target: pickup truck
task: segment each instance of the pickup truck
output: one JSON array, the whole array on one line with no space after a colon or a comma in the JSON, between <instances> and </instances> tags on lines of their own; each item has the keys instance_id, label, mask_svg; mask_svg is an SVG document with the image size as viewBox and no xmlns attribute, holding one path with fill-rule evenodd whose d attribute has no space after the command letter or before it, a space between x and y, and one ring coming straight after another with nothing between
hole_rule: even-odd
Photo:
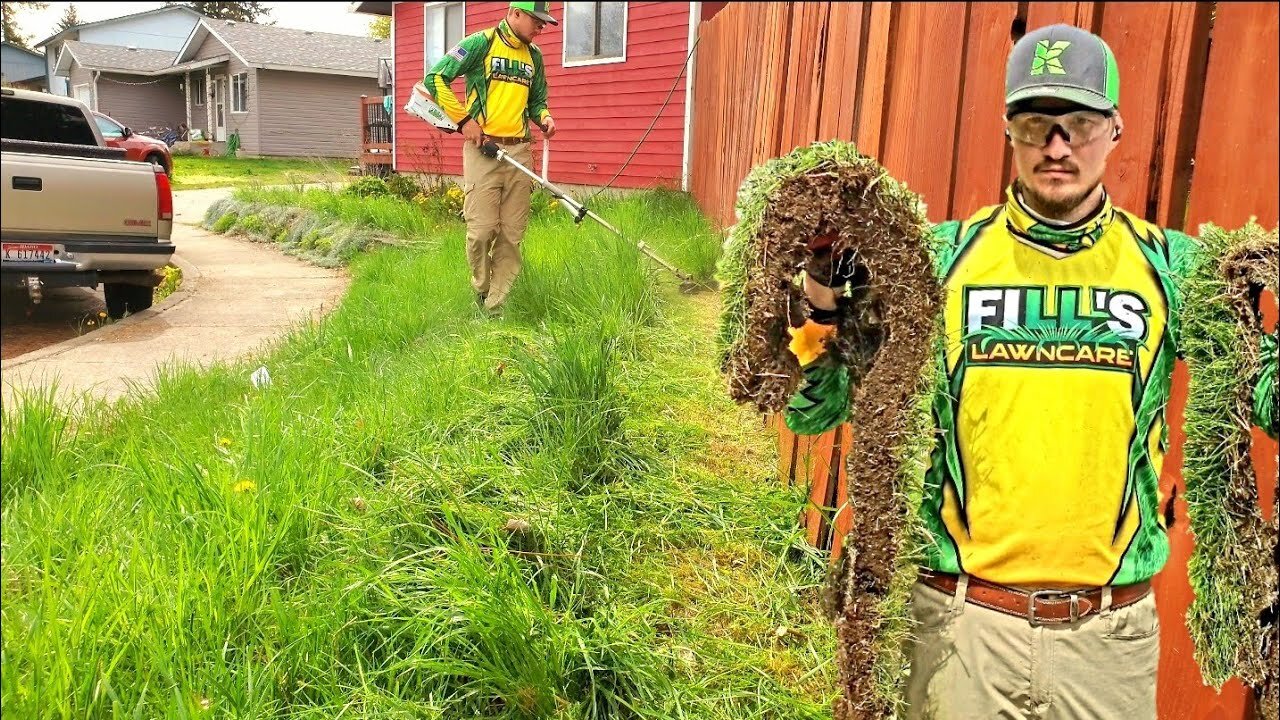
<instances>
[{"instance_id":1,"label":"pickup truck","mask_svg":"<svg viewBox=\"0 0 1280 720\"><path fill-rule=\"evenodd\" d=\"M170 241L173 217L173 199L168 175L159 164L125 160L126 150L107 147L89 108L78 99L4 87L0 91L0 249L0 284L24 288L33 302L41 302L43 288L102 285L108 314L117 318L149 308L161 275L155 271L169 263L175 249Z\"/></svg>"}]
</instances>

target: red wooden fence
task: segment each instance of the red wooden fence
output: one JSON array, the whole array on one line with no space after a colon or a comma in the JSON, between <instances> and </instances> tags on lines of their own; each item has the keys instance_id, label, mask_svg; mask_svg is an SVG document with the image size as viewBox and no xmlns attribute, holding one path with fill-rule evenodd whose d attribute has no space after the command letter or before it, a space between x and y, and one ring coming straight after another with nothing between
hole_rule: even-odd
<instances>
[{"instance_id":1,"label":"red wooden fence","mask_svg":"<svg viewBox=\"0 0 1280 720\"><path fill-rule=\"evenodd\" d=\"M733 206L740 183L753 166L817 140L851 140L924 198L931 221L966 217L984 205L998 203L1013 171L1001 121L1005 61L1015 37L1025 30L1064 21L1099 33L1115 51L1120 72L1125 137L1108 162L1107 186L1117 204L1163 226L1195 232L1203 221L1236 228L1252 216L1272 228L1280 215L1280 96L1274 71L1280 61L1277 3L990 2L960 3L808 3L733 3L701 26L695 80L692 192L702 209L725 226L734 222ZM1183 501L1178 499L1170 562L1155 582L1162 623L1162 656L1157 690L1161 719L1242 719L1252 714L1248 691L1234 680L1218 693L1202 684L1185 627L1185 612L1192 598L1185 567L1193 545ZM780 477L809 487L811 504L800 519L812 543L837 555L849 524L843 455L855 432L848 425L818 438L797 438L772 421L778 433ZM1171 446L1161 483L1166 497L1180 481L1187 371L1179 362L1170 406ZM1254 453L1264 511L1270 518L1276 483L1276 444L1257 432ZM1275 297L1264 300L1268 324L1276 321Z\"/></svg>"}]
</instances>

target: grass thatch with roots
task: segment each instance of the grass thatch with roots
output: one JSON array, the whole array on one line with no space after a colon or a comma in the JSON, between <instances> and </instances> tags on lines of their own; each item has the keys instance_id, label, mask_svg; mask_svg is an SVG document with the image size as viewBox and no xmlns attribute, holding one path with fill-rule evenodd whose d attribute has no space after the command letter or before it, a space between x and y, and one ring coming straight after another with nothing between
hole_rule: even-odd
<instances>
[{"instance_id":1,"label":"grass thatch with roots","mask_svg":"<svg viewBox=\"0 0 1280 720\"><path fill-rule=\"evenodd\" d=\"M719 330L722 365L733 398L767 412L782 411L802 377L796 358L787 350L787 327L795 322L804 301L796 280L808 255L806 242L818 234L838 233L832 253L852 250L871 277L870 288L841 303L837 337L830 350L866 374L854 389L850 423L856 428L847 461L853 524L843 546L848 550L829 580L829 609L837 626L841 697L836 704L837 719L897 717L903 710L903 681L910 667L905 643L913 629L908 600L927 536L917 517L932 440L931 404L938 377L937 359L941 350L941 287L934 270L938 253L919 198L849 143L828 141L803 148L754 168L741 187L737 204L738 222L731 231L719 272L725 295ZM866 343L867 318L875 318L888 328L887 339ZM892 292L892 302L879 302L880 291Z\"/></svg>"},{"instance_id":2,"label":"grass thatch with roots","mask_svg":"<svg viewBox=\"0 0 1280 720\"><path fill-rule=\"evenodd\" d=\"M1252 392L1259 375L1261 322L1257 308L1260 288L1276 289L1280 266L1276 230L1266 231L1253 222L1231 233L1211 224L1202 226L1200 238L1204 258L1183 282L1185 301L1181 319L1184 350L1191 374L1185 416L1186 442L1183 475L1196 546L1189 562L1189 575L1195 598L1187 613L1187 625L1196 647L1196 658L1206 681L1216 687L1237 676L1260 692L1259 717L1276 718L1280 713L1276 682L1277 664L1277 516L1267 523L1259 507L1256 476L1250 455Z\"/></svg>"}]
</instances>

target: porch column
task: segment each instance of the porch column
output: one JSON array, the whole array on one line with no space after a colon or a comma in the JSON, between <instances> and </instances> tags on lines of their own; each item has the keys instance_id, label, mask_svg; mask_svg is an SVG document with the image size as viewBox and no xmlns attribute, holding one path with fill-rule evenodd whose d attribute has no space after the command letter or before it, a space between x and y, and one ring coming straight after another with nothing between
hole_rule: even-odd
<instances>
[{"instance_id":1,"label":"porch column","mask_svg":"<svg viewBox=\"0 0 1280 720\"><path fill-rule=\"evenodd\" d=\"M209 97L209 93L211 86L211 74L209 68L204 70L205 78L203 91L205 95L204 100L206 111L206 118L205 137L209 140L217 140L214 136L213 121L213 103Z\"/></svg>"},{"instance_id":2,"label":"porch column","mask_svg":"<svg viewBox=\"0 0 1280 720\"><path fill-rule=\"evenodd\" d=\"M191 85L191 74L188 70L184 75L185 107L186 125L189 131L192 125L191 100L192 100Z\"/></svg>"}]
</instances>

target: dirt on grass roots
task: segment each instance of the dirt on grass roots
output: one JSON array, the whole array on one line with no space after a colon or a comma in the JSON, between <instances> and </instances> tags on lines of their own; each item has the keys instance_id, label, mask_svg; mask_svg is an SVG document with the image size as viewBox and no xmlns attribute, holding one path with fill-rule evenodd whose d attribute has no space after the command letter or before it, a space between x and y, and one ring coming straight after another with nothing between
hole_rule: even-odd
<instances>
[{"instance_id":1,"label":"dirt on grass roots","mask_svg":"<svg viewBox=\"0 0 1280 720\"><path fill-rule=\"evenodd\" d=\"M1276 229L1268 232L1253 223L1230 233L1209 224L1200 229L1205 259L1187 281L1183 326L1190 380L1185 420L1186 435L1184 479L1197 542L1188 570L1196 597L1187 614L1188 628L1196 645L1196 657L1206 682L1218 687L1236 675L1255 690L1259 718L1280 718L1280 640L1277 615L1280 610L1280 547L1277 530L1280 506L1275 507L1271 521L1264 519L1259 503L1257 478L1251 455L1253 396L1263 363L1263 343L1259 303L1264 288L1275 292L1280 274L1280 247ZM1277 478L1263 478L1263 483L1277 484Z\"/></svg>"},{"instance_id":2,"label":"dirt on grass roots","mask_svg":"<svg viewBox=\"0 0 1280 720\"><path fill-rule=\"evenodd\" d=\"M837 626L842 698L837 701L836 717L848 720L892 716L900 708L901 682L907 663L901 645L907 631L906 594L914 577L915 518L929 440L927 404L921 403L933 388L942 298L922 209L916 196L889 177L880 165L842 142L814 145L757 171L740 194L738 238L730 238L726 288L743 296L726 310L742 316L722 319L722 339L730 341L723 364L733 398L765 412L782 412L803 377L797 359L788 350L787 328L803 322L804 297L797 280L809 254L808 241L834 232L833 257L850 250L868 284L840 302L837 338L829 349L850 367L854 381L850 423L857 429L846 459L852 523L841 562L828 581L827 606Z\"/></svg>"}]
</instances>

